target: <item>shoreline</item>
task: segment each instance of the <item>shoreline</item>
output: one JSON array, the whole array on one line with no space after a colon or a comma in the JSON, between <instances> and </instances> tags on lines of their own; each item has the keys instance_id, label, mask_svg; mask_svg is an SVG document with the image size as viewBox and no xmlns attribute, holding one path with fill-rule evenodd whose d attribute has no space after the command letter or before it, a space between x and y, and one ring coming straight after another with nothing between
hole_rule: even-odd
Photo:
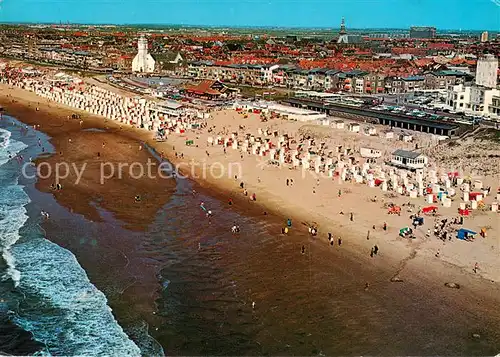
<instances>
[{"instance_id":1,"label":"shoreline","mask_svg":"<svg viewBox=\"0 0 500 357\"><path fill-rule=\"evenodd\" d=\"M417 258L408 261L404 260L412 250L405 241L395 247L395 255L387 248L391 245L383 246L384 251L381 259L373 260L360 250L368 248L375 241L376 234L370 237L371 242L366 244L363 239L353 237L362 233L359 229L353 233L346 217L344 224L332 231L336 236L338 231L343 229L342 237L344 242L339 254L346 256L363 264L373 264L374 268L386 272L389 278L391 271L398 272L403 280L424 285L426 290L442 289L440 293L447 294L451 291L443 287L443 283L451 280L464 286L464 299L458 299L460 292L457 296L457 304L467 304L467 297L479 297L483 304L474 308L483 313L491 313L491 306L497 306L500 291L498 284L490 282L472 274L459 272L458 268L439 261L435 263L427 261L425 256L417 255ZM302 227L302 222L307 221L311 222L311 212L298 212L284 200L278 201L271 195L265 200L264 188L260 187L249 185L250 190L255 190L257 194L257 202L251 202L241 192L238 186L239 181L229 178L222 180L202 180L194 178L194 186L202 192L208 192L216 197L220 197L222 202L226 202L227 198L231 197L234 202L232 209L252 214L256 217L263 217L264 209L269 213L267 219L284 221L286 217L292 217L294 224L294 229L298 226L301 232L307 231L307 227ZM123 135L137 142L145 142L158 152L164 152L166 157L174 164L183 160L176 159L172 147L182 147L183 138L175 138L163 143L157 143L152 140L152 133L147 133L131 128L117 131L119 135ZM318 215L317 222L320 228L320 236L315 239L308 238L308 242L318 249L329 249L326 240L324 227L333 227L332 223L326 223L330 218ZM92 128L101 128L109 124L109 128L116 129L117 125L98 117L92 118L85 113L86 128L90 122ZM53 109L71 112L77 111L50 103ZM0 97L0 102L9 113L9 102L3 102L4 98ZM42 126L38 129L45 133L44 122L38 122ZM21 118L12 113L20 121L25 122L26 118ZM185 159L189 159L189 154L185 153ZM406 262L406 266L401 267L402 262ZM33 123L38 119L32 118ZM400 247L405 249L401 253ZM57 159L57 154L52 157ZM494 291L499 292L495 296Z\"/></svg>"}]
</instances>

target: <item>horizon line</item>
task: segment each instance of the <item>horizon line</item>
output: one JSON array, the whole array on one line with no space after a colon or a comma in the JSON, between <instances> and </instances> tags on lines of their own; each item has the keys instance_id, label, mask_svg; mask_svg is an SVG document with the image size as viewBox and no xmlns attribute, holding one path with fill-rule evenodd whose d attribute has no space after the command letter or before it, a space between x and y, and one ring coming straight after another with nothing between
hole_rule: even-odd
<instances>
[{"instance_id":1,"label":"horizon line","mask_svg":"<svg viewBox=\"0 0 500 357\"><path fill-rule=\"evenodd\" d=\"M126 27L141 27L153 26L158 27L165 26L163 27L196 28L201 29L205 28L218 29L278 29L285 30L289 29L300 30L333 30L340 29L340 27L335 27L321 26L317 27L303 26L294 26L250 25L206 25L184 24L160 23L124 23L120 24L112 23L89 23L67 22L25 22L1 21L0 25L57 25L62 26L66 25L81 26L103 26ZM500 30L495 30L485 29L481 30L475 29L441 29L435 26L412 25L405 28L395 27L391 28L377 27L358 28L354 27L348 29L356 31L357 30L390 30L409 31L411 27L419 27L423 28L428 27L432 27L436 28L436 32L442 31L464 33L476 32L480 33L484 32L495 33L500 33Z\"/></svg>"}]
</instances>

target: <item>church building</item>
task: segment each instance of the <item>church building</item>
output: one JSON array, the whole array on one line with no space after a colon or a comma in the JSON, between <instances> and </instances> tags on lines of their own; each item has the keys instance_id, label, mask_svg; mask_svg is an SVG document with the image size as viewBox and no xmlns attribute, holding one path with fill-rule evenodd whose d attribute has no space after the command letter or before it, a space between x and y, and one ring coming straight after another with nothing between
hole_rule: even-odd
<instances>
[{"instance_id":1,"label":"church building","mask_svg":"<svg viewBox=\"0 0 500 357\"><path fill-rule=\"evenodd\" d=\"M148 52L148 44L147 39L142 35L138 40L138 53L134 58L132 62L132 71L142 73L150 73L154 72L155 66L155 61L152 56Z\"/></svg>"}]
</instances>

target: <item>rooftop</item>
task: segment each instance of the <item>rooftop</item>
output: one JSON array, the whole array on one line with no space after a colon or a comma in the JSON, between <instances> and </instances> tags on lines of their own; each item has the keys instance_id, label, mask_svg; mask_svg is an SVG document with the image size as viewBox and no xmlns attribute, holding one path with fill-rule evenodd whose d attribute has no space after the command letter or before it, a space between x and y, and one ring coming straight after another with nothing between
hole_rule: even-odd
<instances>
[{"instance_id":1,"label":"rooftop","mask_svg":"<svg viewBox=\"0 0 500 357\"><path fill-rule=\"evenodd\" d=\"M417 152L398 149L392 153L392 155L410 159L414 159L422 155L421 153Z\"/></svg>"}]
</instances>

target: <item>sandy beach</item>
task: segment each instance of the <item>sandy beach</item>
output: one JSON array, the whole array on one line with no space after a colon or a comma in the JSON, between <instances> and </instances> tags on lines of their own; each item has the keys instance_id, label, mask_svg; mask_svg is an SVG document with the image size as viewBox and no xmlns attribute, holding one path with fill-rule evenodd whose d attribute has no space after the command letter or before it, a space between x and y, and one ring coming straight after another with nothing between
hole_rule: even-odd
<instances>
[{"instance_id":1,"label":"sandy beach","mask_svg":"<svg viewBox=\"0 0 500 357\"><path fill-rule=\"evenodd\" d=\"M316 263L329 268L331 254L328 233L342 240L342 250L335 253L347 257L358 267L371 267L375 276L355 278L361 291L365 282L386 284L392 279L421 285L427 294L439 291L438 295L447 295L446 299L454 299L457 306L465 306L472 297L481 303L476 312L489 314L496 319L496 313L491 313L498 302L500 274L498 215L491 212L482 212L466 218L464 226L477 231L488 226L487 238L478 237L472 242L454 240L445 242L435 237L426 237L426 229L432 229L435 217L425 217L425 224L417 228L414 240L399 237L399 228L412 224L403 205L410 199L400 196L386 197L380 189L354 183L340 182L335 179L271 164L263 158L209 143L207 138L237 132L239 136L250 132L257 136L258 129L278 130L294 135L307 133L327 141L333 147L339 144L356 148L366 145L381 149L385 156L394 148L377 139L333 129L328 130L330 137L325 136L325 128L275 118L263 123L257 114L249 114L246 119L234 110L211 111L207 128L169 135L165 142L155 142L153 133L138 129L41 99L33 93L1 84L0 104L9 113L29 125L40 125L39 129L51 136L55 151L53 155L40 159L37 163L47 162L51 167L63 161L89 164L79 184L75 184L76 177L72 174L62 181L62 190L51 190L52 179L39 180L38 187L42 192L51 192L60 204L92 221L102 220L98 207L110 212L129 229L140 231L145 229L153 222L158 211L171 196L175 186L172 179L156 179L110 178L103 186L98 182L99 164L105 160L113 162L145 162L153 157L142 143L147 144L163 155L196 183L195 190L214 193L223 202L232 201L231 209L246 213L261 222L270 221L277 237L289 217L293 222L290 243L298 252L301 245L312 244L312 248L321 257ZM439 208L439 219L457 217L457 201L452 208ZM392 202L403 207L401 216L387 214L386 202ZM443 285L450 282L460 284L463 288L455 296L448 296L452 290ZM498 177L494 174L484 179L485 186L490 185L496 190ZM310 225L318 226L318 236L312 240L306 231ZM415 207L427 205L423 197L413 200ZM375 244L380 250L375 257L370 257L370 251ZM82 119L67 119L74 113L79 113ZM393 145L410 149L412 145L399 143ZM475 274L472 269L477 261L480 269ZM186 146L186 140L194 140L194 145ZM141 198L139 205L134 199L138 194ZM425 137L421 143L432 145ZM243 181L248 197L240 186ZM256 194L256 201L249 200L252 194ZM293 180L293 184L287 186L286 180ZM265 268L270 271L274 269L272 264ZM396 282L393 289L401 290ZM388 230L382 229L385 222ZM347 266L338 269L350 270ZM371 201L377 195L377 202Z\"/></svg>"},{"instance_id":2,"label":"sandy beach","mask_svg":"<svg viewBox=\"0 0 500 357\"><path fill-rule=\"evenodd\" d=\"M209 185L234 200L247 200L254 192L258 200L250 203L259 206L258 210L276 213L285 219L289 217L298 222L316 223L319 228L319 240L326 240L328 231L341 235L347 249L368 254L374 245L379 245L388 263L400 268L394 274L399 274L409 258L418 257L425 262L425 269L451 263L469 274L477 261L480 267L476 274L495 281L500 281L500 239L497 215L478 211L472 218L466 217L464 226L477 232L483 227L488 227L488 236L471 242L453 240L448 243L435 238L426 239L425 234L436 219L452 218L457 216L458 202L450 208L439 208L438 218L425 217L425 225L417 228L415 240L408 240L397 236L400 229L412 223L408 216L427 203L421 198L410 200L414 207L400 215L388 215L384 204L390 202L400 206L409 201L408 197L395 195L390 198L377 188L335 180L324 175L317 175L312 171L294 170L269 164L267 159L228 148L224 150L220 145L208 145L208 137L215 137L214 133L251 133L256 136L258 129L276 130L296 136L304 132L326 142L331 146L339 145L355 148L367 146L382 150L386 158L395 147L410 149L414 144L383 140L341 130L327 130L323 127L280 119L273 119L262 124L257 114L250 114L245 118L234 110L213 111L208 122L211 132L206 129L190 131L180 135L171 134L166 142L155 142L153 133L122 125L81 112L83 124L79 125L79 120L68 120L67 117L76 111L52 102L40 105L40 98L31 93L3 85L3 94L11 97L3 99L3 106L16 108L13 99L27 105L33 110L38 104L42 112L47 110L60 115L39 127L57 140L53 130L63 121L69 130L83 131L87 128L99 128L117 132L123 137L146 143L165 155L179 170L202 185ZM143 163L148 156L130 141L121 146L120 152L128 149L124 157L134 153ZM115 149L98 147L104 142L99 137L100 133L87 133L83 136L94 141L90 146L95 151ZM497 190L498 172L483 178L485 187L490 186ZM73 150L67 150L70 137L64 134L64 139L57 143L69 155ZM419 143L428 147L427 152L437 145L423 135ZM96 173L89 170L83 181L87 184ZM122 200L119 195L103 204L111 205ZM244 196L240 185L243 181L249 196ZM70 159L89 160L93 155L89 153L84 157ZM286 179L293 179L293 186L286 186ZM186 146L186 140L193 140L196 145ZM157 184L156 180L144 180L152 185ZM137 194L145 195L149 190L145 189ZM387 223L387 230L382 229L383 223ZM487 202L494 200L494 192ZM377 197L377 202L372 202L373 197ZM439 249L439 258L435 257ZM113 213L118 210L110 208Z\"/></svg>"}]
</instances>

